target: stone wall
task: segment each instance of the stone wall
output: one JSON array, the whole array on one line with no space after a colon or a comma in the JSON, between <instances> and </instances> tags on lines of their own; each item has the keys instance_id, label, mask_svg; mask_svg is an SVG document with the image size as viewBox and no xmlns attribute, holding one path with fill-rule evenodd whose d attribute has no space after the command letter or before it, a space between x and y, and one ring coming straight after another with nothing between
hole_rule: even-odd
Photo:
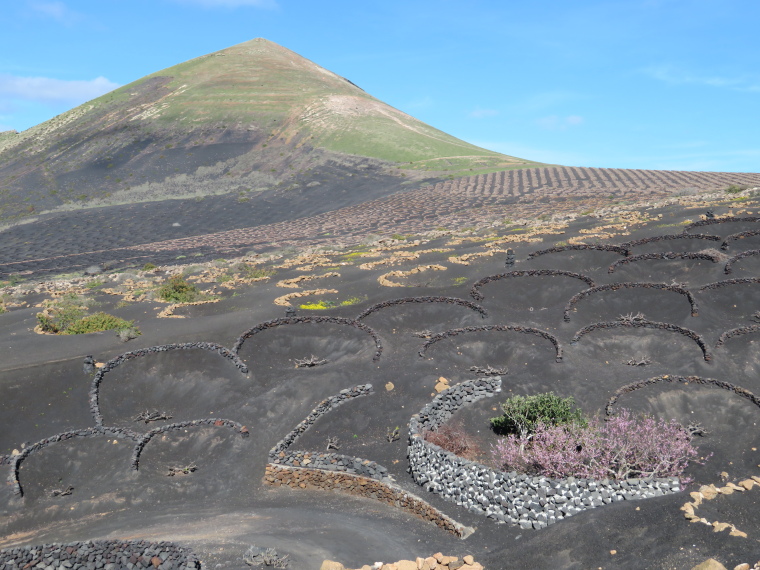
<instances>
[{"instance_id":1,"label":"stone wall","mask_svg":"<svg viewBox=\"0 0 760 570\"><path fill-rule=\"evenodd\" d=\"M577 331L571 340L571 344L575 344L585 335L596 330L600 330L618 328L646 328L677 333L692 339L702 350L704 360L709 363L713 358L706 343L703 337L694 331L680 326L667 323L652 321L642 319L640 320L623 320L593 323Z\"/></svg>"},{"instance_id":2,"label":"stone wall","mask_svg":"<svg viewBox=\"0 0 760 570\"><path fill-rule=\"evenodd\" d=\"M760 278L756 277L750 278L739 278L731 279L710 283L701 287L700 287L699 291L712 290L718 289L730 285L741 284L760 283Z\"/></svg>"},{"instance_id":3,"label":"stone wall","mask_svg":"<svg viewBox=\"0 0 760 570\"><path fill-rule=\"evenodd\" d=\"M24 448L16 455L10 455L8 462L11 466L11 471L8 478L8 484L12 486L14 494L23 496L23 489L20 483L19 474L21 463L31 454L39 451L47 447L52 444L75 438L85 438L101 436L113 436L119 438L126 438L135 441L137 438L137 434L131 430L123 428L97 426L82 429L59 433L41 440Z\"/></svg>"},{"instance_id":4,"label":"stone wall","mask_svg":"<svg viewBox=\"0 0 760 570\"><path fill-rule=\"evenodd\" d=\"M236 430L244 439L250 435L247 427L230 420L219 418L204 418L202 419L173 423L158 427L144 434L140 434L127 428L98 426L64 432L48 437L25 447L19 454L7 456L0 456L0 464L11 464L11 471L8 480L15 494L23 496L23 489L20 483L19 474L21 464L29 455L40 451L53 444L76 438L91 438L105 436L111 436L121 439L129 439L135 443L131 457L131 467L136 471L139 467L140 456L146 444L156 435L173 431L185 430L189 427L204 426L227 427Z\"/></svg>"},{"instance_id":5,"label":"stone wall","mask_svg":"<svg viewBox=\"0 0 760 570\"><path fill-rule=\"evenodd\" d=\"M262 331L280 326L301 323L328 323L355 327L365 332L371 336L375 344L376 351L373 360L377 361L380 359L383 349L382 343L379 336L373 329L359 321L340 317L326 316L306 316L304 317L288 317L275 319L264 322L246 331L236 339L232 352L237 355L245 341L252 336Z\"/></svg>"},{"instance_id":6,"label":"stone wall","mask_svg":"<svg viewBox=\"0 0 760 570\"><path fill-rule=\"evenodd\" d=\"M189 549L178 546L170 542L156 542L121 540L100 540L96 541L78 542L9 548L0 550L0 567L9 569L36 568L63 568L75 570L116 570L126 568L160 570L199 570L201 565L194 553Z\"/></svg>"},{"instance_id":7,"label":"stone wall","mask_svg":"<svg viewBox=\"0 0 760 570\"><path fill-rule=\"evenodd\" d=\"M722 332L716 344L716 348L722 347L728 339L760 331L760 325L750 325L748 326L735 328Z\"/></svg>"},{"instance_id":8,"label":"stone wall","mask_svg":"<svg viewBox=\"0 0 760 570\"><path fill-rule=\"evenodd\" d=\"M718 257L710 254L690 252L658 252L656 253L649 253L626 257L611 264L608 268L608 273L611 274L620 266L640 261L653 260L677 260L681 259L694 260L706 260L715 263L719 261Z\"/></svg>"},{"instance_id":9,"label":"stone wall","mask_svg":"<svg viewBox=\"0 0 760 570\"><path fill-rule=\"evenodd\" d=\"M482 318L487 317L487 311L481 306L466 300L454 297L432 296L425 296L421 297L411 297L401 298L385 301L374 305L366 309L356 317L357 321L361 320L367 316L381 309L396 305L415 303L444 303L458 305L468 308L480 314Z\"/></svg>"},{"instance_id":10,"label":"stone wall","mask_svg":"<svg viewBox=\"0 0 760 570\"><path fill-rule=\"evenodd\" d=\"M723 381L710 378L705 378L694 376L663 375L665 376L658 376L628 384L618 389L609 400L605 408L605 412L608 416L612 414L612 409L621 395L640 389L647 386L659 383L680 383L686 385L709 385L729 391L752 402L756 406L760 407L760 398L748 390L739 386Z\"/></svg>"},{"instance_id":11,"label":"stone wall","mask_svg":"<svg viewBox=\"0 0 760 570\"><path fill-rule=\"evenodd\" d=\"M442 513L420 498L405 491L396 485L348 473L338 473L319 470L267 464L264 482L274 486L288 486L293 488L308 489L335 490L358 496L374 499L391 506L396 507L435 524L441 528L462 538L469 536L475 530L464 526Z\"/></svg>"},{"instance_id":12,"label":"stone wall","mask_svg":"<svg viewBox=\"0 0 760 570\"><path fill-rule=\"evenodd\" d=\"M472 286L470 293L473 298L477 300L483 300L485 296L479 291L482 286L490 282L507 278L525 276L565 276L581 280L590 288L597 286L592 278L578 273L560 270L542 269L538 270L521 270L488 276L481 279Z\"/></svg>"},{"instance_id":13,"label":"stone wall","mask_svg":"<svg viewBox=\"0 0 760 570\"><path fill-rule=\"evenodd\" d=\"M694 228L725 223L757 222L760 221L760 217L734 217L731 216L727 217L706 219L691 223L684 228L683 233L685 233Z\"/></svg>"},{"instance_id":14,"label":"stone wall","mask_svg":"<svg viewBox=\"0 0 760 570\"><path fill-rule=\"evenodd\" d=\"M461 334L484 331L510 331L538 336L551 342L555 349L555 362L561 362L563 357L563 350L561 345L556 337L550 333L537 328L512 325L486 325L477 327L472 326L448 330L434 335L424 343L419 353L422 358L430 346L446 338L453 337Z\"/></svg>"},{"instance_id":15,"label":"stone wall","mask_svg":"<svg viewBox=\"0 0 760 570\"><path fill-rule=\"evenodd\" d=\"M581 300L589 295L607 291L616 291L620 289L624 289L639 288L664 290L674 292L686 296L691 306L691 313L693 317L698 316L699 310L697 302L692 293L686 289L681 287L659 283L621 282L598 286L584 290L573 296L567 303L564 310L564 320L570 322L570 313L574 306Z\"/></svg>"},{"instance_id":16,"label":"stone wall","mask_svg":"<svg viewBox=\"0 0 760 570\"><path fill-rule=\"evenodd\" d=\"M749 230L740 232L727 236L724 240L721 245L721 250L728 250L731 242L742 239L746 237L751 237L755 236L760 235L760 230Z\"/></svg>"},{"instance_id":17,"label":"stone wall","mask_svg":"<svg viewBox=\"0 0 760 570\"><path fill-rule=\"evenodd\" d=\"M526 529L532 528L539 529L582 511L615 502L659 496L681 491L678 478L645 479L630 479L622 481L603 480L599 481L576 478L556 479L496 471L482 464L464 459L425 440L424 432L435 430L449 419L453 413L464 405L494 395L501 390L501 377L494 377L463 382L443 391L411 419L408 453L411 474L414 480L428 490L473 512L484 515L499 522L514 524Z\"/></svg>"},{"instance_id":18,"label":"stone wall","mask_svg":"<svg viewBox=\"0 0 760 570\"><path fill-rule=\"evenodd\" d=\"M96 425L103 426L103 418L99 406L99 392L102 381L106 374L126 361L154 354L176 350L200 349L215 352L232 361L239 370L244 374L248 373L248 367L234 352L219 344L204 342L195 342L191 343L177 343L150 347L124 353L105 363L103 367L97 372L92 382L89 394L90 410L95 420Z\"/></svg>"},{"instance_id":19,"label":"stone wall","mask_svg":"<svg viewBox=\"0 0 760 570\"><path fill-rule=\"evenodd\" d=\"M628 251L625 247L613 245L599 244L573 244L575 245L558 246L533 252L528 255L529 260L546 254L557 253L565 251L577 251L590 250L611 252L626 256L628 255Z\"/></svg>"},{"instance_id":20,"label":"stone wall","mask_svg":"<svg viewBox=\"0 0 760 570\"><path fill-rule=\"evenodd\" d=\"M738 261L753 256L760 255L760 249L755 249L753 250L747 250L740 253L730 258L726 263L724 267L724 274L731 274L733 270L733 264Z\"/></svg>"},{"instance_id":21,"label":"stone wall","mask_svg":"<svg viewBox=\"0 0 760 570\"><path fill-rule=\"evenodd\" d=\"M342 390L336 395L324 400L295 428L270 450L264 483L276 486L283 485L301 489L312 488L340 491L377 500L395 506L431 522L461 537L465 537L473 531L457 523L421 499L404 491L394 483L386 468L373 461L340 454L289 450L293 443L319 419L353 398L374 394L372 384L365 384Z\"/></svg>"},{"instance_id":22,"label":"stone wall","mask_svg":"<svg viewBox=\"0 0 760 570\"><path fill-rule=\"evenodd\" d=\"M671 240L690 239L697 239L713 241L719 241L721 240L720 236L701 234L689 234L683 233L679 234L672 234L648 237L619 244L628 251L633 247L655 242Z\"/></svg>"},{"instance_id":23,"label":"stone wall","mask_svg":"<svg viewBox=\"0 0 760 570\"><path fill-rule=\"evenodd\" d=\"M217 418L206 418L202 419L167 424L153 429L139 437L134 447L131 459L131 468L138 471L139 465L140 457L145 446L154 436L172 431L186 430L187 427L207 426L224 427L231 428L240 434L242 438L247 438L250 434L248 428L236 422L227 419Z\"/></svg>"},{"instance_id":24,"label":"stone wall","mask_svg":"<svg viewBox=\"0 0 760 570\"><path fill-rule=\"evenodd\" d=\"M271 449L269 453L269 463L297 467L307 467L314 469L343 472L357 474L380 480L390 480L387 469L373 461L351 456L334 453L324 453L304 451L293 451L289 449L297 439L322 417L330 413L337 407L355 398L374 394L372 384L365 384L342 390L336 395L325 399L312 410L309 415Z\"/></svg>"}]
</instances>

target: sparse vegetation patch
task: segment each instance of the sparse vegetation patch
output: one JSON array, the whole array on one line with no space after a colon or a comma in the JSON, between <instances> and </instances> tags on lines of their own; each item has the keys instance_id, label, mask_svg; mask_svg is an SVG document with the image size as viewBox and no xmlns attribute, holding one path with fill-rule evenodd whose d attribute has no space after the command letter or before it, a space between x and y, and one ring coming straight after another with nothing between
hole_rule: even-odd
<instances>
[{"instance_id":1,"label":"sparse vegetation patch","mask_svg":"<svg viewBox=\"0 0 760 570\"><path fill-rule=\"evenodd\" d=\"M44 333L65 335L107 331L108 330L129 330L133 338L140 334L133 321L128 321L101 311L93 314L88 314L88 307L92 300L80 297L75 294L69 294L52 301L47 301L45 309L36 315L39 330Z\"/></svg>"},{"instance_id":2,"label":"sparse vegetation patch","mask_svg":"<svg viewBox=\"0 0 760 570\"><path fill-rule=\"evenodd\" d=\"M206 299L206 296L199 290L197 286L188 282L182 275L174 275L167 280L158 290L158 294L159 298L167 302L180 304L197 302Z\"/></svg>"}]
</instances>

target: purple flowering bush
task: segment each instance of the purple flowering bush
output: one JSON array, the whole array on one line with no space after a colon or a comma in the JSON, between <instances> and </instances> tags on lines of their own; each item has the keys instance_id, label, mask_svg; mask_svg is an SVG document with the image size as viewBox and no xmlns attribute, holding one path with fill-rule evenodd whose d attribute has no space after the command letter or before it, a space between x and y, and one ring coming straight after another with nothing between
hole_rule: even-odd
<instances>
[{"instance_id":1,"label":"purple flowering bush","mask_svg":"<svg viewBox=\"0 0 760 570\"><path fill-rule=\"evenodd\" d=\"M690 462L697 457L697 450L691 443L692 437L684 427L675 420L666 421L643 415L637 416L628 410L622 408L617 415L605 420L597 416L590 419L586 425L574 423L552 426L540 422L530 434L512 434L499 440L491 449L493 461L502 470L530 473L555 478L576 477L596 479L613 479L620 480L637 477L680 477Z\"/></svg>"}]
</instances>

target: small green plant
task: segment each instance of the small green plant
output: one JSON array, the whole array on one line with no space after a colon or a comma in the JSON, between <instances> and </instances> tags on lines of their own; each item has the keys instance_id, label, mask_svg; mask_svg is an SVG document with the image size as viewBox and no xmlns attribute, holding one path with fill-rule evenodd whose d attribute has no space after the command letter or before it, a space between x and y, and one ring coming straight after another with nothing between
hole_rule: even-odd
<instances>
[{"instance_id":1,"label":"small green plant","mask_svg":"<svg viewBox=\"0 0 760 570\"><path fill-rule=\"evenodd\" d=\"M736 194L741 192L747 189L748 187L746 186L731 184L725 190L726 193L731 194Z\"/></svg>"},{"instance_id":2,"label":"small green plant","mask_svg":"<svg viewBox=\"0 0 760 570\"><path fill-rule=\"evenodd\" d=\"M362 298L358 297L350 297L341 302L340 301L340 306L350 306L358 304L362 302L366 301L366 297Z\"/></svg>"},{"instance_id":3,"label":"small green plant","mask_svg":"<svg viewBox=\"0 0 760 570\"><path fill-rule=\"evenodd\" d=\"M324 300L320 300L311 303L307 303L299 305L300 308L306 310L323 310L335 307L335 302Z\"/></svg>"},{"instance_id":4,"label":"small green plant","mask_svg":"<svg viewBox=\"0 0 760 570\"><path fill-rule=\"evenodd\" d=\"M156 265L152 263L149 262L145 264L142 269L144 271L151 271L155 269L156 269Z\"/></svg>"},{"instance_id":5,"label":"small green plant","mask_svg":"<svg viewBox=\"0 0 760 570\"><path fill-rule=\"evenodd\" d=\"M563 247L568 245L568 242L566 241L560 241L555 243L555 246L559 247Z\"/></svg>"},{"instance_id":6,"label":"small green plant","mask_svg":"<svg viewBox=\"0 0 760 570\"><path fill-rule=\"evenodd\" d=\"M576 408L573 397L561 398L552 392L548 392L527 396L515 395L501 404L503 415L490 420L492 428L496 433L501 435L516 434L523 438L534 432L538 425L554 426L571 424L586 425L587 421L581 410Z\"/></svg>"},{"instance_id":7,"label":"small green plant","mask_svg":"<svg viewBox=\"0 0 760 570\"><path fill-rule=\"evenodd\" d=\"M391 238L395 240L406 240L407 238L408 237L402 234L394 233L396 234L392 234Z\"/></svg>"},{"instance_id":8,"label":"small green plant","mask_svg":"<svg viewBox=\"0 0 760 570\"><path fill-rule=\"evenodd\" d=\"M246 263L240 263L234 270L240 273L241 278L248 280L249 279L254 279L266 277L270 277L276 274L275 270L258 267L254 265Z\"/></svg>"},{"instance_id":9,"label":"small green plant","mask_svg":"<svg viewBox=\"0 0 760 570\"><path fill-rule=\"evenodd\" d=\"M101 280L97 280L89 282L84 286L89 289L94 289L103 285L105 283Z\"/></svg>"},{"instance_id":10,"label":"small green plant","mask_svg":"<svg viewBox=\"0 0 760 570\"><path fill-rule=\"evenodd\" d=\"M127 342L128 341L136 338L141 335L141 331L137 327L133 326L118 328L116 333L118 338L123 342Z\"/></svg>"},{"instance_id":11,"label":"small green plant","mask_svg":"<svg viewBox=\"0 0 760 570\"><path fill-rule=\"evenodd\" d=\"M196 301L201 297L201 293L196 286L188 282L180 275L174 275L167 280L158 290L158 297L165 301L175 303L188 303Z\"/></svg>"},{"instance_id":12,"label":"small green plant","mask_svg":"<svg viewBox=\"0 0 760 570\"><path fill-rule=\"evenodd\" d=\"M40 328L45 332L56 334L62 334L76 322L86 315L86 307L81 299L74 295L65 295L56 301L49 303L45 311L38 313L36 316Z\"/></svg>"},{"instance_id":13,"label":"small green plant","mask_svg":"<svg viewBox=\"0 0 760 570\"><path fill-rule=\"evenodd\" d=\"M467 281L467 277L463 276L452 279L455 285L460 285L465 283Z\"/></svg>"}]
</instances>

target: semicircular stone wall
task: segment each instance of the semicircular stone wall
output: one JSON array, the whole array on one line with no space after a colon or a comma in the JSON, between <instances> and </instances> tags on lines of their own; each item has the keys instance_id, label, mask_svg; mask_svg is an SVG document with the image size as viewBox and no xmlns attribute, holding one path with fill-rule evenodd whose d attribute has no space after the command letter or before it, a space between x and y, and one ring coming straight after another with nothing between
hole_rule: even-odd
<instances>
[{"instance_id":1,"label":"semicircular stone wall","mask_svg":"<svg viewBox=\"0 0 760 570\"><path fill-rule=\"evenodd\" d=\"M518 525L524 529L540 529L579 512L620 501L641 499L675 493L681 490L678 478L610 480L595 480L570 477L565 479L550 479L546 477L498 471L480 463L464 459L425 440L424 431L435 430L449 419L462 406L496 394L501 391L501 376L463 382L441 392L417 414L411 417L410 425L408 456L411 474L414 480L428 491L436 493L444 499L500 522Z\"/></svg>"}]
</instances>

